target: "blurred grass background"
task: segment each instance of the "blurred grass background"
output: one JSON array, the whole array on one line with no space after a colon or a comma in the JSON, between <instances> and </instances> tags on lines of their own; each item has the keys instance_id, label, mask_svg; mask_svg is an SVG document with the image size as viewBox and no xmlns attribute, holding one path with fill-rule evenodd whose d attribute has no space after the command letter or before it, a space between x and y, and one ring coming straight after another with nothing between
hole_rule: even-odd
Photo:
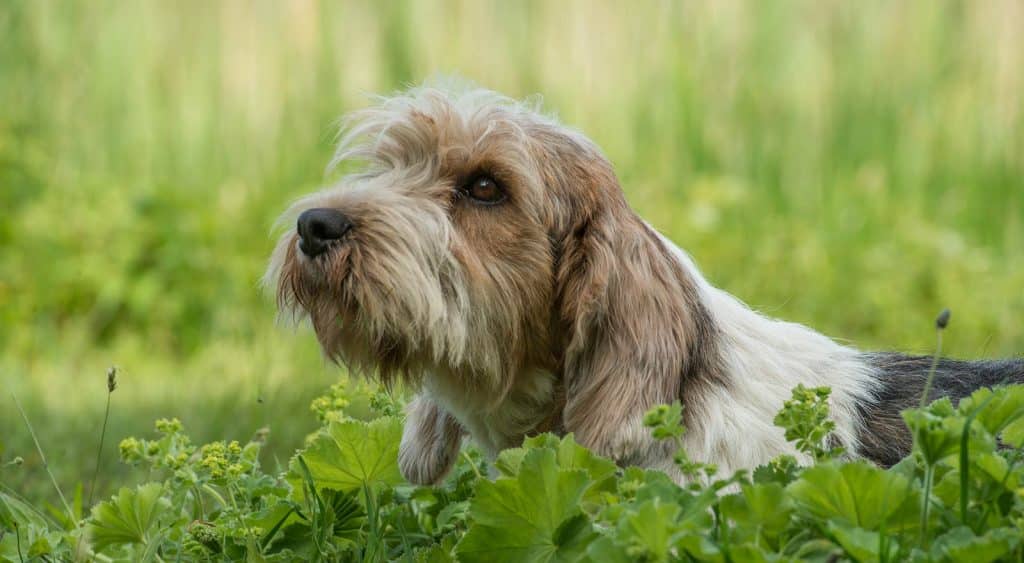
<instances>
[{"instance_id":1,"label":"blurred grass background","mask_svg":"<svg viewBox=\"0 0 1024 563\"><path fill-rule=\"evenodd\" d=\"M834 1L738 2L493 1L277 2L61 2L12 0L0 3L0 377L21 399L61 484L68 489L90 477L103 413L106 367L120 365L99 492L136 478L115 460L118 439L149 433L154 418L178 415L198 440L245 439L263 425L271 428L268 463L286 458L316 424L308 402L341 375L321 360L310 330L275 327L273 305L256 285L273 244L268 232L276 216L292 199L321 185L338 116L366 103L366 93L388 92L439 74L456 74L517 97L541 92L549 109L596 140L616 165L632 205L694 256L711 280L769 314L799 321L863 347L930 351L934 314L945 305L955 311L945 350L956 356L1000 356L1024 353L1024 28L1024 5L1014 1ZM25 465L0 469L0 481L34 500L54 496L8 393L0 401L0 463L22 455Z\"/></svg>"}]
</instances>

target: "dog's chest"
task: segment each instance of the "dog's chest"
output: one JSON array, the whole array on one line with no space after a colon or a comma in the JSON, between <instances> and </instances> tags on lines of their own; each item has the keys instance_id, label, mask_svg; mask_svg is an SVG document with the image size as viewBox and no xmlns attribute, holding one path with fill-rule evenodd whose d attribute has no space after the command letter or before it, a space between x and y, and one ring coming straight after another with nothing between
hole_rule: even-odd
<instances>
[{"instance_id":1,"label":"dog's chest","mask_svg":"<svg viewBox=\"0 0 1024 563\"><path fill-rule=\"evenodd\" d=\"M459 421L488 455L494 456L503 449L520 445L524 435L548 431L557 431L561 424L556 378L551 373L541 370L531 370L520 375L516 382L502 400L496 402L494 394L474 392L446 378L433 377L425 380L425 387L432 398Z\"/></svg>"}]
</instances>

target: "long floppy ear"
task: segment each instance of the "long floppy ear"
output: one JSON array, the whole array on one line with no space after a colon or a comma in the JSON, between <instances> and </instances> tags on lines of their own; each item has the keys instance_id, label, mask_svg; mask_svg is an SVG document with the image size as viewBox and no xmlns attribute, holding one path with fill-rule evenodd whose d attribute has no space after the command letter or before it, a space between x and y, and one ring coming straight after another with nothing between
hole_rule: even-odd
<instances>
[{"instance_id":1,"label":"long floppy ear","mask_svg":"<svg viewBox=\"0 0 1024 563\"><path fill-rule=\"evenodd\" d=\"M561 319L566 331L561 366L567 400L562 418L566 431L573 432L581 443L624 464L652 462L664 458L663 447L650 439L649 433L642 425L643 414L653 406L681 399L688 404L688 395L699 392L699 386L716 376L715 332L711 318L701 302L696 282L661 238L629 209L617 186L588 186L588 193L599 193L602 200L588 213L581 213L579 219L563 240L557 278Z\"/></svg>"}]
</instances>

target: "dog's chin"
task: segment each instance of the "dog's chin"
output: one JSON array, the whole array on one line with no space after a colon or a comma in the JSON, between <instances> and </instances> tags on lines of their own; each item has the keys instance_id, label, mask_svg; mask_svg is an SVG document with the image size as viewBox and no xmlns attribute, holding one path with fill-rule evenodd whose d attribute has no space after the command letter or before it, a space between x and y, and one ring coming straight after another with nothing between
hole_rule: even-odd
<instances>
[{"instance_id":1,"label":"dog's chin","mask_svg":"<svg viewBox=\"0 0 1024 563\"><path fill-rule=\"evenodd\" d=\"M386 335L370 335L352 328L346 329L344 321L340 321L341 326L337 331L316 329L317 337L326 357L336 364L344 366L351 375L368 379L390 388L396 381L415 386L419 384L418 374L424 373L422 369L415 368L420 364L410 352L410 347L396 338Z\"/></svg>"},{"instance_id":2,"label":"dog's chin","mask_svg":"<svg viewBox=\"0 0 1024 563\"><path fill-rule=\"evenodd\" d=\"M421 346L409 341L406 335L368 321L360 310L354 307L343 307L329 299L317 299L311 308L303 310L309 318L324 356L335 364L343 366L353 375L358 376L390 386L398 379L407 384L418 384L418 374L422 373L424 361L419 353Z\"/></svg>"},{"instance_id":3,"label":"dog's chin","mask_svg":"<svg viewBox=\"0 0 1024 563\"><path fill-rule=\"evenodd\" d=\"M397 380L410 384L418 383L414 374L422 372L421 360L416 352L422 348L418 343L410 341L408 335L393 327L394 323L371 317L360 304L368 302L378 302L384 294L370 295L374 292L387 292L392 290L373 284L362 284L357 287L356 280L361 277L354 269L352 245L336 244L315 258L304 255L294 240L286 254L277 282L277 296L280 312L295 322L308 318L314 330L324 356L334 363L346 367L352 375L362 376L389 386Z\"/></svg>"}]
</instances>

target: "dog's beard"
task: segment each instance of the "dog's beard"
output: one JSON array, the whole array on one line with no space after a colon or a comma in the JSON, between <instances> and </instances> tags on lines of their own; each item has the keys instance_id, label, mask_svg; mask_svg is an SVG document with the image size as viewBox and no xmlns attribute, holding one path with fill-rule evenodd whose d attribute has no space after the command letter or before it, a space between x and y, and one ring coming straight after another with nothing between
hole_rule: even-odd
<instances>
[{"instance_id":1,"label":"dog's beard","mask_svg":"<svg viewBox=\"0 0 1024 563\"><path fill-rule=\"evenodd\" d=\"M507 377L497 336L493 326L494 317L483 310L498 305L480 294L474 299L463 267L450 248L450 236L445 226L435 221L433 229L421 218L417 223L421 232L426 224L431 236L418 232L403 239L403 233L383 230L384 221L376 222L380 230L365 226L357 234L314 259L301 254L294 236L283 240L277 279L278 300L281 311L295 318L309 317L325 356L353 371L388 384L397 379L417 385L424 373L442 371L476 387L504 389Z\"/></svg>"}]
</instances>

